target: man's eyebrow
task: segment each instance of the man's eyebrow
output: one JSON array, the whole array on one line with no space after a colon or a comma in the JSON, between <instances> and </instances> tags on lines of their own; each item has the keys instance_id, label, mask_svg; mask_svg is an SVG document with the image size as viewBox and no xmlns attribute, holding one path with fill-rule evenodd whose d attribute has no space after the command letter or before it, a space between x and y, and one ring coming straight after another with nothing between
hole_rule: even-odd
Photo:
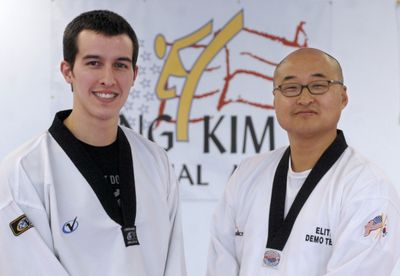
<instances>
[{"instance_id":1,"label":"man's eyebrow","mask_svg":"<svg viewBox=\"0 0 400 276\"><path fill-rule=\"evenodd\" d=\"M327 76L322 73L314 73L316 74L312 74L311 76L316 77L327 78L325 77Z\"/></svg>"},{"instance_id":2,"label":"man's eyebrow","mask_svg":"<svg viewBox=\"0 0 400 276\"><path fill-rule=\"evenodd\" d=\"M120 57L116 60L121 61L125 61L131 63L132 63L132 59L128 57Z\"/></svg>"},{"instance_id":3,"label":"man's eyebrow","mask_svg":"<svg viewBox=\"0 0 400 276\"><path fill-rule=\"evenodd\" d=\"M297 77L293 76L289 75L289 76L284 77L282 81L292 80L293 79Z\"/></svg>"},{"instance_id":4,"label":"man's eyebrow","mask_svg":"<svg viewBox=\"0 0 400 276\"><path fill-rule=\"evenodd\" d=\"M102 58L98 55L87 55L83 57L84 60L89 59L100 59ZM119 61L123 61L127 62L132 63L132 59L128 57L120 57L116 59Z\"/></svg>"},{"instance_id":5,"label":"man's eyebrow","mask_svg":"<svg viewBox=\"0 0 400 276\"><path fill-rule=\"evenodd\" d=\"M322 73L315 73L310 76L314 77L327 78L325 77L327 76ZM296 78L296 76L289 75L289 76L284 77L282 81L286 81L291 80Z\"/></svg>"},{"instance_id":6,"label":"man's eyebrow","mask_svg":"<svg viewBox=\"0 0 400 276\"><path fill-rule=\"evenodd\" d=\"M82 58L84 59L100 59L100 56L96 55L87 55Z\"/></svg>"}]
</instances>

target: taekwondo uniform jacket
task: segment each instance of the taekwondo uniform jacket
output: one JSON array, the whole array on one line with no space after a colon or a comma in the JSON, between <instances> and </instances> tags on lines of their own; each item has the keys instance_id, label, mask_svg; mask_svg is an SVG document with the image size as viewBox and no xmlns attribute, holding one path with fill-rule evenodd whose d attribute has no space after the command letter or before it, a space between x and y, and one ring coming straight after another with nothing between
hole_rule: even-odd
<instances>
[{"instance_id":1,"label":"taekwondo uniform jacket","mask_svg":"<svg viewBox=\"0 0 400 276\"><path fill-rule=\"evenodd\" d=\"M120 225L110 218L91 187L52 134L48 131L24 145L4 160L0 168L0 275L5 276L27 275L32 276L89 276L93 275L112 276L134 275L141 276L177 276L186 275L183 250L178 188L174 173L166 154L161 148L126 128L120 128L129 143L133 160L136 195L136 206L137 212L135 224L139 245L125 246ZM56 126L64 132L62 122L56 115L52 127Z\"/></svg>"},{"instance_id":2,"label":"taekwondo uniform jacket","mask_svg":"<svg viewBox=\"0 0 400 276\"><path fill-rule=\"evenodd\" d=\"M369 162L349 146L318 183L299 213L286 244L281 253L280 264L278 268L264 265L263 259L266 248L268 233L268 223L273 179L276 169L285 149L281 148L271 152L255 156L243 161L234 173L226 187L224 195L216 209L211 228L211 241L209 250L207 276L275 276L319 276L390 275L400 255L400 201L395 190L381 173Z\"/></svg>"}]
</instances>

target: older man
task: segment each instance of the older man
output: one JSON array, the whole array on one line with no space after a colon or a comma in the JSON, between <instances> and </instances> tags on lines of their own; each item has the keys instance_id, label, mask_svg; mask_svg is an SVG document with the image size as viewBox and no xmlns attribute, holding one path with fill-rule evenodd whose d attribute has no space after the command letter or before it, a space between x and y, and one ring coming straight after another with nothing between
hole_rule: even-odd
<instances>
[{"instance_id":1,"label":"older man","mask_svg":"<svg viewBox=\"0 0 400 276\"><path fill-rule=\"evenodd\" d=\"M376 167L347 144L343 132L337 126L341 113L349 101L340 65L336 59L324 52L316 49L304 48L295 51L282 60L277 67L274 76L274 102L277 118L282 128L287 131L290 146L244 160L229 181L224 195L216 210L212 227L207 276L231 275L251 276L262 275L305 275L309 276L334 275L390 275L400 255L400 201L394 189Z\"/></svg>"}]
</instances>

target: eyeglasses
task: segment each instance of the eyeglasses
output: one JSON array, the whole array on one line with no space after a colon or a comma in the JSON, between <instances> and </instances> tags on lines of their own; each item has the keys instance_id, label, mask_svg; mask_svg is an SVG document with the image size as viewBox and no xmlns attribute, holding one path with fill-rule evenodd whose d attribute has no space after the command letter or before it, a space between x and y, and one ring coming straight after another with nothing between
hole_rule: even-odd
<instances>
[{"instance_id":1,"label":"eyeglasses","mask_svg":"<svg viewBox=\"0 0 400 276\"><path fill-rule=\"evenodd\" d=\"M303 88L307 88L309 92L313 95L320 95L325 93L329 90L330 86L335 84L344 85L343 82L335 80L316 80L318 81L313 81L305 85L303 85L299 83L285 83L278 86L273 89L274 90L279 90L284 96L289 97L295 97L301 94L303 90Z\"/></svg>"}]
</instances>

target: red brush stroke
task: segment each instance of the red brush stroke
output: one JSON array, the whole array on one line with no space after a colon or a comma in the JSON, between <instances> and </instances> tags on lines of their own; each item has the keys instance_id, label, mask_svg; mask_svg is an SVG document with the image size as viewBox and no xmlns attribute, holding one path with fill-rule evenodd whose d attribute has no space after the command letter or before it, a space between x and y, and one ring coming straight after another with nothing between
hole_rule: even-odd
<instances>
[{"instance_id":1,"label":"red brush stroke","mask_svg":"<svg viewBox=\"0 0 400 276\"><path fill-rule=\"evenodd\" d=\"M224 46L225 54L225 64L226 74L224 78L224 84L222 89L216 89L211 91L198 94L194 96L193 100L201 100L215 95L221 91L215 110L220 111L225 106L236 103L239 104L243 104L262 109L269 110L275 109L272 104L265 104L258 102L253 102L240 97L236 99L227 99L230 82L236 77L240 75L249 75L268 81L272 81L273 77L253 70L237 69L231 74L230 55L230 50L226 45ZM307 35L304 29L305 22L301 21L296 27L295 35L293 40L248 28L247 27L243 28L244 31L263 38L280 43L285 46L300 48L308 47ZM250 52L242 52L239 54L245 55L265 64L273 66L277 66L277 63L263 58ZM158 115L163 115L166 107L166 100L161 100L160 103ZM205 69L205 72L209 73L220 69L222 66L216 66ZM195 44L189 47L192 48L205 48L209 45L201 44ZM197 123L203 121L203 118L194 118L189 120L190 123ZM300 44L299 40L300 34L304 34L305 38L304 42ZM169 123L176 123L176 119L172 119ZM220 31L219 29L214 34L214 38ZM168 46L172 46L174 44L166 42ZM168 87L167 82L164 87ZM160 122L157 122L156 126L158 126ZM181 98L177 96L173 98ZM190 73L190 70L186 72Z\"/></svg>"}]
</instances>

